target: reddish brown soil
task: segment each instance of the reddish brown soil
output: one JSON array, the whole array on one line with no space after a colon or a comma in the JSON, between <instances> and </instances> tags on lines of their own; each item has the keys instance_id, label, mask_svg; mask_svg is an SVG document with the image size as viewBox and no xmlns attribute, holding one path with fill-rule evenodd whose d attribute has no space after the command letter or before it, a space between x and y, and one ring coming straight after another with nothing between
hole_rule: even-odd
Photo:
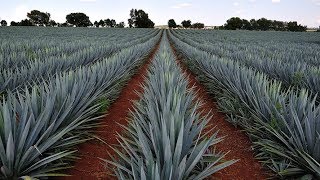
<instances>
[{"instance_id":1,"label":"reddish brown soil","mask_svg":"<svg viewBox=\"0 0 320 180\"><path fill-rule=\"evenodd\" d=\"M155 48L149 56L147 61L129 81L125 87L124 86L117 100L112 104L108 110L107 114L102 121L102 126L96 129L95 134L97 136L107 143L107 144L95 140L89 141L79 146L77 154L81 159L75 162L74 167L66 173L72 176L68 177L59 178L59 179L70 180L77 180L84 179L82 180L104 179L108 180L117 179L112 175L114 174L112 171L105 167L105 165L100 158L104 159L111 160L108 154L108 152L112 155L114 155L114 151L107 145L112 145L117 144L117 132L121 134L122 130L123 130L119 124L127 126L127 116L129 112L133 107L133 101L139 100L139 97L136 92L142 93L143 91L141 85L144 81L144 76L146 75L148 67L153 59L155 54L159 47L159 42Z\"/></svg>"},{"instance_id":2,"label":"reddish brown soil","mask_svg":"<svg viewBox=\"0 0 320 180\"><path fill-rule=\"evenodd\" d=\"M226 136L223 141L216 145L216 150L226 153L229 152L225 157L226 160L238 159L239 161L232 165L212 175L210 179L233 180L262 180L268 178L268 173L262 166L254 157L254 153L251 148L252 144L248 137L241 129L237 128L227 121L226 120L227 117L223 113L219 112L217 105L207 92L205 87L196 79L194 74L181 62L181 59L176 56L179 65L187 76L189 80L189 87L194 87L194 91L196 92L197 100L201 101L203 105L200 109L204 114L208 114L213 115L208 125L216 128L214 129L219 130L219 136ZM177 54L173 46L171 46L173 49L175 54Z\"/></svg>"}]
</instances>

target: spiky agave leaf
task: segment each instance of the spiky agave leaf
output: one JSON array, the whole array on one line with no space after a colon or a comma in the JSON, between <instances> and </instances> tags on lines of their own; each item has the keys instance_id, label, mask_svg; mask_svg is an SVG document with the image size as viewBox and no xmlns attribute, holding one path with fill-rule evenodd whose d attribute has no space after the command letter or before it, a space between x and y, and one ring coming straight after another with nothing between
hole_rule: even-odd
<instances>
[{"instance_id":1,"label":"spiky agave leaf","mask_svg":"<svg viewBox=\"0 0 320 180\"><path fill-rule=\"evenodd\" d=\"M103 96L112 97L115 88L119 88L117 84L121 79L126 78L131 74L130 72L139 64L144 55L143 53L148 53L156 42L160 35L159 34L146 42L126 50L112 57L88 67L82 67L74 71L59 74L46 83L41 85L32 87L30 91L27 87L24 92L15 94L8 92L7 98L0 104L0 140L1 178L35 177L40 178L47 176L61 175L54 172L62 167L69 168L63 163L55 163L55 162L74 158L73 152L70 146L84 141L77 133L73 133L83 125L98 120L95 116L101 105L95 104L96 100ZM67 139L68 143L62 144Z\"/></svg>"},{"instance_id":2,"label":"spiky agave leaf","mask_svg":"<svg viewBox=\"0 0 320 180\"><path fill-rule=\"evenodd\" d=\"M281 83L275 80L271 80L264 74L243 66L238 62L231 61L227 59L216 57L182 42L172 34L170 37L174 43L176 48L187 57L187 62L195 67L194 71L205 76L204 80L210 89L224 101L224 107L230 107L236 111L228 111L226 108L226 112L233 113L234 121L246 129L255 143L255 149L259 149L258 157L265 163L274 170L279 170L279 175L283 176L287 176L299 174L312 174L316 177L320 177L319 162L320 143L319 138L320 125L319 120L320 106L316 104L316 97L312 98L306 90L302 90L297 92L290 88L283 93Z\"/></svg>"},{"instance_id":3,"label":"spiky agave leaf","mask_svg":"<svg viewBox=\"0 0 320 180\"><path fill-rule=\"evenodd\" d=\"M195 96L193 92L189 91L187 87L188 83L186 78L176 63L165 34L164 34L159 51L156 55L155 59L149 70L146 82L143 86L144 92L139 102L135 103L135 108L131 114L131 120L128 128L126 128L126 135L119 136L119 143L124 151L115 150L119 157L119 161L105 161L116 167L116 174L119 179L202 179L235 162L234 160L220 163L223 156L217 153L210 153L209 149L222 140L214 134L208 138L201 135L209 120L199 116L201 115L196 111L200 108L199 102L195 102Z\"/></svg>"}]
</instances>

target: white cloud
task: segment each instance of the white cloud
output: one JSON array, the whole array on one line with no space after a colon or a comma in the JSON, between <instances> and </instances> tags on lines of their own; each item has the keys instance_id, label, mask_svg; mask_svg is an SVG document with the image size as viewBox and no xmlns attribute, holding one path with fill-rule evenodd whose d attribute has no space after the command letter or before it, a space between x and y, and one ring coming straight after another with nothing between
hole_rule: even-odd
<instances>
[{"instance_id":1,"label":"white cloud","mask_svg":"<svg viewBox=\"0 0 320 180\"><path fill-rule=\"evenodd\" d=\"M257 1L255 0L249 0L249 2L254 3Z\"/></svg>"},{"instance_id":2,"label":"white cloud","mask_svg":"<svg viewBox=\"0 0 320 180\"><path fill-rule=\"evenodd\" d=\"M280 0L272 0L272 3L280 3Z\"/></svg>"},{"instance_id":3,"label":"white cloud","mask_svg":"<svg viewBox=\"0 0 320 180\"><path fill-rule=\"evenodd\" d=\"M235 11L235 14L239 16L243 16L246 12L247 11L243 9L239 9Z\"/></svg>"},{"instance_id":4,"label":"white cloud","mask_svg":"<svg viewBox=\"0 0 320 180\"><path fill-rule=\"evenodd\" d=\"M312 0L312 1L315 5L320 6L320 0Z\"/></svg>"},{"instance_id":5,"label":"white cloud","mask_svg":"<svg viewBox=\"0 0 320 180\"><path fill-rule=\"evenodd\" d=\"M234 6L239 6L239 3L238 2L234 2L233 5Z\"/></svg>"},{"instance_id":6,"label":"white cloud","mask_svg":"<svg viewBox=\"0 0 320 180\"><path fill-rule=\"evenodd\" d=\"M180 4L176 4L178 5L171 6L171 8L178 9L192 6L192 4L190 3L182 3Z\"/></svg>"}]
</instances>

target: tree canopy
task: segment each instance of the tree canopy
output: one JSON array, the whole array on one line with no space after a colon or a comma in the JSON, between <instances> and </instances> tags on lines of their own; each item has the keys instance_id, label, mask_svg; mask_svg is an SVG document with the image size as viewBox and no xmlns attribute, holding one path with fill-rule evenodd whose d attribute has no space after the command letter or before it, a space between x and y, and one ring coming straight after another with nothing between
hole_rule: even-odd
<instances>
[{"instance_id":1,"label":"tree canopy","mask_svg":"<svg viewBox=\"0 0 320 180\"><path fill-rule=\"evenodd\" d=\"M105 23L106 27L116 27L117 24L115 20L113 19L109 19L109 18L105 20Z\"/></svg>"},{"instance_id":2,"label":"tree canopy","mask_svg":"<svg viewBox=\"0 0 320 180\"><path fill-rule=\"evenodd\" d=\"M58 25L59 24L54 21L54 20L50 20L48 24L48 26L49 26L53 27Z\"/></svg>"},{"instance_id":3,"label":"tree canopy","mask_svg":"<svg viewBox=\"0 0 320 180\"><path fill-rule=\"evenodd\" d=\"M154 23L151 19L150 21L148 14L142 10L132 9L130 11L130 19L129 17L128 22L130 29L131 27L142 28L152 28L154 27Z\"/></svg>"},{"instance_id":4,"label":"tree canopy","mask_svg":"<svg viewBox=\"0 0 320 180\"><path fill-rule=\"evenodd\" d=\"M192 28L199 29L200 29L204 28L204 24L202 23L194 23L193 25L192 23Z\"/></svg>"},{"instance_id":5,"label":"tree canopy","mask_svg":"<svg viewBox=\"0 0 320 180\"><path fill-rule=\"evenodd\" d=\"M240 29L241 29L243 24L241 19L238 17L233 17L229 19L228 18L226 25L225 24L225 29L233 30Z\"/></svg>"},{"instance_id":6,"label":"tree canopy","mask_svg":"<svg viewBox=\"0 0 320 180\"><path fill-rule=\"evenodd\" d=\"M97 27L102 27L117 28L123 28L125 27L125 23L123 22L119 22L121 23L117 24L116 20L112 19L108 19L110 18L103 20L101 19L99 22L97 21L94 22L94 26Z\"/></svg>"},{"instance_id":7,"label":"tree canopy","mask_svg":"<svg viewBox=\"0 0 320 180\"><path fill-rule=\"evenodd\" d=\"M7 26L7 21L3 20L2 19L0 23L1 25L2 26Z\"/></svg>"},{"instance_id":8,"label":"tree canopy","mask_svg":"<svg viewBox=\"0 0 320 180\"><path fill-rule=\"evenodd\" d=\"M34 26L34 24L31 20L27 19L24 19L26 20L22 20L22 21L18 23L18 26Z\"/></svg>"},{"instance_id":9,"label":"tree canopy","mask_svg":"<svg viewBox=\"0 0 320 180\"><path fill-rule=\"evenodd\" d=\"M183 22L181 23L184 28L190 28L192 26L191 21L192 20L183 20L185 21L181 21Z\"/></svg>"},{"instance_id":10,"label":"tree canopy","mask_svg":"<svg viewBox=\"0 0 320 180\"><path fill-rule=\"evenodd\" d=\"M171 28L176 28L177 26L177 25L174 19L170 19L168 22L168 27Z\"/></svg>"},{"instance_id":11,"label":"tree canopy","mask_svg":"<svg viewBox=\"0 0 320 180\"><path fill-rule=\"evenodd\" d=\"M43 26L45 25L46 27L49 23L50 19L50 14L46 12L42 12L38 10L32 10L31 12L27 13L27 16L34 25Z\"/></svg>"},{"instance_id":12,"label":"tree canopy","mask_svg":"<svg viewBox=\"0 0 320 180\"><path fill-rule=\"evenodd\" d=\"M294 31L299 32L306 31L307 27L299 24L295 21L291 22L285 22L273 20L269 20L265 18L261 18L257 20L253 19L249 21L245 19L241 19L238 17L233 17L229 19L228 19L226 23L223 28L229 30L243 29L244 30L258 30L265 31L269 30L282 31Z\"/></svg>"},{"instance_id":13,"label":"tree canopy","mask_svg":"<svg viewBox=\"0 0 320 180\"><path fill-rule=\"evenodd\" d=\"M291 22L290 21L287 25L288 30L291 31L301 32L306 31L307 28L303 26L302 26L295 21Z\"/></svg>"},{"instance_id":14,"label":"tree canopy","mask_svg":"<svg viewBox=\"0 0 320 180\"><path fill-rule=\"evenodd\" d=\"M20 22L11 21L10 26L34 26L34 23L30 21L32 20L27 19L23 19L25 20L21 20Z\"/></svg>"},{"instance_id":15,"label":"tree canopy","mask_svg":"<svg viewBox=\"0 0 320 180\"><path fill-rule=\"evenodd\" d=\"M86 14L82 13L71 13L66 16L66 22L72 25L75 25L77 27L87 27L92 25L91 21L90 21L88 16Z\"/></svg>"},{"instance_id":16,"label":"tree canopy","mask_svg":"<svg viewBox=\"0 0 320 180\"><path fill-rule=\"evenodd\" d=\"M124 28L125 27L125 23L123 22L121 22L117 24L116 27L119 28Z\"/></svg>"},{"instance_id":17,"label":"tree canopy","mask_svg":"<svg viewBox=\"0 0 320 180\"><path fill-rule=\"evenodd\" d=\"M116 20L108 18L103 20L95 21L93 25L89 18L86 14L79 12L71 13L66 16L66 23L58 23L49 18L51 17L50 13L44 12L37 10L33 10L27 13L27 19L22 20L19 22L12 21L10 24L12 26L43 26L74 27L72 26L80 27L84 27L93 26L97 27L120 28L125 28L125 23L123 22L117 23ZM269 20L265 18L255 19L248 20L237 17L231 17L223 26L219 26L219 29L235 30L239 29L246 30L256 30L265 31L269 30L282 31L292 31L299 32L306 31L308 27L300 25L295 21L286 22L274 20ZM130 9L130 17L128 20L128 24L131 29L133 27L138 28L153 28L155 24L149 17L148 13L140 9ZM197 28L199 29L204 28L204 24L199 22L192 24L190 20L183 20L181 23L182 27L186 28ZM168 21L168 27L171 28L181 27L181 26L177 24L173 18ZM8 23L4 20L1 21L1 26L7 26Z\"/></svg>"}]
</instances>

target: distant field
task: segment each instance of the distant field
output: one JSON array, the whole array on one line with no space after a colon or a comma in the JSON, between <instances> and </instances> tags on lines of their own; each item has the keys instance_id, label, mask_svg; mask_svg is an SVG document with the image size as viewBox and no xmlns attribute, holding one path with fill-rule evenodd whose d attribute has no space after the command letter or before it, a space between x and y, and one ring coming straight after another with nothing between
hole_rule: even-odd
<instances>
[{"instance_id":1,"label":"distant field","mask_svg":"<svg viewBox=\"0 0 320 180\"><path fill-rule=\"evenodd\" d=\"M202 179L206 177L225 179L264 179L270 177L289 179L294 178L316 179L320 177L320 79L320 34L312 32L278 32L203 30L170 30L127 28L65 28L33 27L0 27L0 153L1 179L30 178L41 178L71 174L71 178L119 179Z\"/></svg>"}]
</instances>

